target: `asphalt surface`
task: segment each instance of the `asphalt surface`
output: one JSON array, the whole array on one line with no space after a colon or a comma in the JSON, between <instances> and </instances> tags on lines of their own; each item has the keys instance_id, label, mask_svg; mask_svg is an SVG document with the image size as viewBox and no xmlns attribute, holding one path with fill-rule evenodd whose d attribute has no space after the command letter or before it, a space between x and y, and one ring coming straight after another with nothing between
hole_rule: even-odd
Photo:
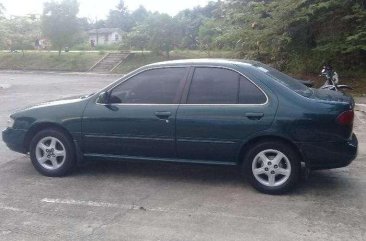
<instances>
[{"instance_id":1,"label":"asphalt surface","mask_svg":"<svg viewBox=\"0 0 366 241\"><path fill-rule=\"evenodd\" d=\"M94 163L80 169L70 176L62 178L50 178L42 176L35 171L27 156L13 153L0 141L0 240L185 240L189 241L216 240L366 240L366 113L356 112L355 131L360 141L359 157L349 167L333 170L312 172L308 180L302 180L298 188L290 194L279 196L271 196L258 193L242 180L235 168L192 165L145 163ZM117 76L43 73L0 72L0 129L4 129L8 115L17 109L44 101L73 95L90 93L110 83Z\"/></svg>"}]
</instances>

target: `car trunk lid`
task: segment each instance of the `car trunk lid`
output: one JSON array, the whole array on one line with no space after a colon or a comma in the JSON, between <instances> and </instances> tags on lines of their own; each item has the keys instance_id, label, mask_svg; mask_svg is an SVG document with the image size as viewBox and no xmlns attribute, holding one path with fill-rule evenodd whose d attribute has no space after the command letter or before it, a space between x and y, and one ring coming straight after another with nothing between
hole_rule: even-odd
<instances>
[{"instance_id":1,"label":"car trunk lid","mask_svg":"<svg viewBox=\"0 0 366 241\"><path fill-rule=\"evenodd\" d=\"M318 100L334 102L340 102L348 104L350 104L352 109L354 108L354 103L355 105L353 98L345 93L338 91L329 90L321 89L312 89L312 93L313 92L308 98Z\"/></svg>"}]
</instances>

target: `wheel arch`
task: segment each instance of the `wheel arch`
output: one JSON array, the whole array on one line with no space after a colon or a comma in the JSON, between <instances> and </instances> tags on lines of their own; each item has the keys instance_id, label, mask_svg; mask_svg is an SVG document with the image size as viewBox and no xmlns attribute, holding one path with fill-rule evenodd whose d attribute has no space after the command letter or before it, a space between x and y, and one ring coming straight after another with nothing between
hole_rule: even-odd
<instances>
[{"instance_id":1,"label":"wheel arch","mask_svg":"<svg viewBox=\"0 0 366 241\"><path fill-rule=\"evenodd\" d=\"M253 146L258 143L262 142L275 141L279 141L293 148L293 150L297 153L300 158L300 162L302 162L306 164L306 159L301 151L301 149L296 144L286 137L273 135L266 135L262 136L258 136L251 139L245 143L241 146L237 160L237 162L240 166L244 161L244 158L247 153L250 149Z\"/></svg>"},{"instance_id":2,"label":"wheel arch","mask_svg":"<svg viewBox=\"0 0 366 241\"><path fill-rule=\"evenodd\" d=\"M50 128L55 129L56 129L62 132L68 137L72 144L73 142L73 138L71 134L66 128L61 125L57 123L49 122L41 122L32 125L27 132L24 139L23 146L27 153L29 150L31 141L35 134L42 130Z\"/></svg>"}]
</instances>

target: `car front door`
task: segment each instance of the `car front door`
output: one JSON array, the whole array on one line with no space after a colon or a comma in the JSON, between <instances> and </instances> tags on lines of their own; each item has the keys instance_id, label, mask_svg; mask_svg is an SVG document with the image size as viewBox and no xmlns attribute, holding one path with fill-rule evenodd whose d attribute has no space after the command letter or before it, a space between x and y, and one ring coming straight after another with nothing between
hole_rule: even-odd
<instances>
[{"instance_id":1,"label":"car front door","mask_svg":"<svg viewBox=\"0 0 366 241\"><path fill-rule=\"evenodd\" d=\"M178 67L160 68L146 70L130 78L108 91L109 94L108 103L104 104L92 101L88 104L84 113L82 125L83 137L83 152L88 156L133 157L140 157L173 158L176 156L175 145L175 118L178 105L185 80L187 69Z\"/></svg>"},{"instance_id":2,"label":"car front door","mask_svg":"<svg viewBox=\"0 0 366 241\"><path fill-rule=\"evenodd\" d=\"M269 128L275 115L276 107L276 100L268 101L267 95L252 82L234 70L222 68L206 67L196 67L192 75L189 87L185 91L182 103L178 108L176 124L177 146L177 152L178 158L194 160L198 162L219 162L223 164L228 164L236 162L239 151L243 143L248 138L256 132Z\"/></svg>"}]
</instances>

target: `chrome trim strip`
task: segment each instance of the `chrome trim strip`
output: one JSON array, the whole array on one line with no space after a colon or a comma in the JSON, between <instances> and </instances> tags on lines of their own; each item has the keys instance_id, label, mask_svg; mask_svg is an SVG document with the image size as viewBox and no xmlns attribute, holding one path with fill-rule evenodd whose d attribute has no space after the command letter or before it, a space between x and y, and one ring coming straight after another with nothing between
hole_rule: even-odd
<instances>
[{"instance_id":1,"label":"chrome trim strip","mask_svg":"<svg viewBox=\"0 0 366 241\"><path fill-rule=\"evenodd\" d=\"M187 139L183 138L181 139L177 139L177 142L189 142L204 143L208 143L225 144L237 144L237 142L231 141L223 141L215 140L205 139L207 140L199 139Z\"/></svg>"},{"instance_id":2,"label":"chrome trim strip","mask_svg":"<svg viewBox=\"0 0 366 241\"><path fill-rule=\"evenodd\" d=\"M144 140L163 141L175 141L175 139L174 138L160 137L149 137L129 136L121 136L113 135L109 136L105 135L89 134L87 134L83 136L89 138L97 138L116 139L135 140ZM181 139L177 139L177 141L182 142L188 142L207 143L227 144L234 144L238 143L234 141L224 140L204 139L199 139L183 138L179 138ZM239 139L238 142L240 141Z\"/></svg>"},{"instance_id":3,"label":"chrome trim strip","mask_svg":"<svg viewBox=\"0 0 366 241\"><path fill-rule=\"evenodd\" d=\"M104 135L88 134L86 135L84 135L84 137L91 138L104 138L108 139L108 138L112 139L116 139L137 140L146 140L163 141L175 141L175 139L173 138L155 137L147 137L129 136L118 136L114 135L108 136Z\"/></svg>"}]
</instances>

